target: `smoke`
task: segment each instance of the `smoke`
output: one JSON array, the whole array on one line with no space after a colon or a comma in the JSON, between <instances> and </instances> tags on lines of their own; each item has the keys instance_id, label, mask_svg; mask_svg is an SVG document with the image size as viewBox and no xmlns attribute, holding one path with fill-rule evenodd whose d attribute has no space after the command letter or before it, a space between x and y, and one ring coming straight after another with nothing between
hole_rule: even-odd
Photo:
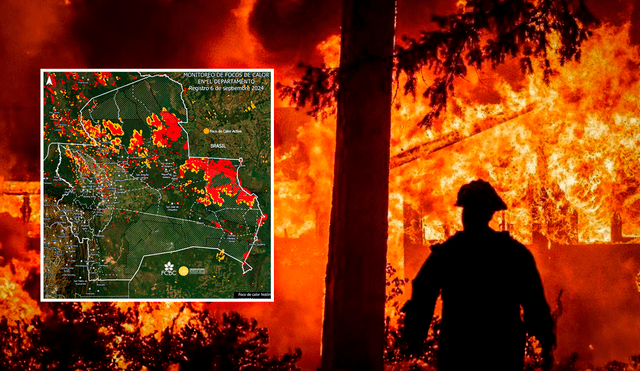
<instances>
[{"instance_id":1,"label":"smoke","mask_svg":"<svg viewBox=\"0 0 640 371\"><path fill-rule=\"evenodd\" d=\"M13 259L19 259L25 256L27 249L27 230L25 224L18 218L14 218L8 213L0 213L0 255L3 259L1 264L5 264Z\"/></svg>"},{"instance_id":2,"label":"smoke","mask_svg":"<svg viewBox=\"0 0 640 371\"><path fill-rule=\"evenodd\" d=\"M83 52L86 64L91 67L156 68L203 68L211 65L209 50L224 31L232 10L238 6L239 1L177 1L155 0L149 1L135 0L97 0L74 3L69 7L71 33Z\"/></svg>"},{"instance_id":3,"label":"smoke","mask_svg":"<svg viewBox=\"0 0 640 371\"><path fill-rule=\"evenodd\" d=\"M39 166L40 80L39 69L44 68L202 68L214 66L221 53L212 53L219 38L226 34L227 25L235 26L233 10L240 2L143 0L128 1L122 0L74 1L48 0L40 2L27 2L16 0L0 1L0 129L0 156L5 162L6 177L18 179L37 179Z\"/></svg>"},{"instance_id":4,"label":"smoke","mask_svg":"<svg viewBox=\"0 0 640 371\"><path fill-rule=\"evenodd\" d=\"M0 130L0 157L3 162L1 174L9 178L23 179L28 178L37 179L39 147L39 68L54 64L54 60L66 63L71 54L63 51L69 48L62 44L66 34L62 26L63 19L59 18L61 7L53 1L27 2L16 0L0 1Z\"/></svg>"},{"instance_id":5,"label":"smoke","mask_svg":"<svg viewBox=\"0 0 640 371\"><path fill-rule=\"evenodd\" d=\"M342 1L336 0L330 0L321 2L310 0L295 1L287 0L256 0L249 18L249 26L252 33L268 53L267 58L275 63L280 64L284 61L289 64L294 64L300 61L307 63L321 63L316 48L318 44L333 35L340 35L340 30L342 15ZM405 35L417 37L420 31L435 29L435 25L431 22L431 14L445 14L455 11L455 2L448 0L439 0L421 1L414 0L397 3L397 36Z\"/></svg>"},{"instance_id":6,"label":"smoke","mask_svg":"<svg viewBox=\"0 0 640 371\"><path fill-rule=\"evenodd\" d=\"M69 48L66 32L63 27L63 8L51 0L35 3L16 0L0 1L0 72L0 104L3 108L7 106L30 107L37 108L39 99L39 68L68 62L67 54L62 51ZM31 122L23 124L33 125Z\"/></svg>"},{"instance_id":7,"label":"smoke","mask_svg":"<svg viewBox=\"0 0 640 371\"><path fill-rule=\"evenodd\" d=\"M614 25L619 26L629 21L629 14L634 0L612 0L605 2L594 0L586 0L585 4L590 11L602 22Z\"/></svg>"},{"instance_id":8,"label":"smoke","mask_svg":"<svg viewBox=\"0 0 640 371\"><path fill-rule=\"evenodd\" d=\"M431 20L431 15L442 15L454 13L456 9L456 2L449 0L436 0L422 1L412 0L410 1L397 3L397 14L396 35L400 36L404 35L412 37L419 37L420 31L430 31L435 30L437 26ZM397 37L396 42L401 38Z\"/></svg>"},{"instance_id":9,"label":"smoke","mask_svg":"<svg viewBox=\"0 0 640 371\"><path fill-rule=\"evenodd\" d=\"M320 1L308 0L297 1L267 0L257 0L250 14L249 21L250 30L265 49L271 54L271 58L281 60L288 60L292 63L296 63L301 60L308 63L313 54L314 56L316 45L331 35L339 34L341 15L341 1L337 0Z\"/></svg>"},{"instance_id":10,"label":"smoke","mask_svg":"<svg viewBox=\"0 0 640 371\"><path fill-rule=\"evenodd\" d=\"M633 10L631 14L631 19L630 40L632 45L640 45L640 2L636 1L633 7Z\"/></svg>"}]
</instances>

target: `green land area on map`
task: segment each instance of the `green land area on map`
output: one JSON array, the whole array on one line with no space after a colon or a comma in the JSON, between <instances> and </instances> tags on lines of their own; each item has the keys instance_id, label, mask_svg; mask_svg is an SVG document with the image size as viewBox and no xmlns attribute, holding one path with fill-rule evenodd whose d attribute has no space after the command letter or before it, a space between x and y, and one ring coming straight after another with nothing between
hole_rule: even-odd
<instances>
[{"instance_id":1,"label":"green land area on map","mask_svg":"<svg viewBox=\"0 0 640 371\"><path fill-rule=\"evenodd\" d=\"M126 71L43 71L43 211L42 296L44 300L141 300L174 299L215 300L240 298L270 300L272 292L271 198L272 72L262 70L222 71L202 71L144 72Z\"/></svg>"}]
</instances>

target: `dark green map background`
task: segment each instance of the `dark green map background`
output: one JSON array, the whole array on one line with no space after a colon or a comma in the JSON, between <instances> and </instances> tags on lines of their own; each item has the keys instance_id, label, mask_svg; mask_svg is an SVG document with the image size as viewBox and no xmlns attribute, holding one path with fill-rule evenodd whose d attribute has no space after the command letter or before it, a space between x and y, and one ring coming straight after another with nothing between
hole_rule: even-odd
<instances>
[{"instance_id":1,"label":"dark green map background","mask_svg":"<svg viewBox=\"0 0 640 371\"><path fill-rule=\"evenodd\" d=\"M206 71L43 71L43 211L42 300L233 300L237 293L252 293L244 299L271 300L272 280L271 209L272 123L272 70Z\"/></svg>"}]
</instances>

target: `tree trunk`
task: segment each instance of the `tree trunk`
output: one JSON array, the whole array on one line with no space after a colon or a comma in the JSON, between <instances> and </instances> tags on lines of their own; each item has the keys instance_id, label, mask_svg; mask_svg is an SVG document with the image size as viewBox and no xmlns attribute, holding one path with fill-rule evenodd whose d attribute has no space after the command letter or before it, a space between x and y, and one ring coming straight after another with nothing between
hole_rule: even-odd
<instances>
[{"instance_id":1,"label":"tree trunk","mask_svg":"<svg viewBox=\"0 0 640 371\"><path fill-rule=\"evenodd\" d=\"M395 25L395 0L344 0L343 9L342 38L337 115L337 128L333 191L327 272L322 352L322 370L366 370L381 371L383 366L385 290L385 273L387 241L388 189L391 106L392 57Z\"/></svg>"}]
</instances>

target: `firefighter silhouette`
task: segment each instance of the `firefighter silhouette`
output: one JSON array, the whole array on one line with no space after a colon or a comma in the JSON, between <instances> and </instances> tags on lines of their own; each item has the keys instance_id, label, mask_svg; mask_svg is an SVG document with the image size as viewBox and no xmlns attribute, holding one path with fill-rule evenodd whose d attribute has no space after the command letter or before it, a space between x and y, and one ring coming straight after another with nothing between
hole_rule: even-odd
<instances>
[{"instance_id":1,"label":"firefighter silhouette","mask_svg":"<svg viewBox=\"0 0 640 371\"><path fill-rule=\"evenodd\" d=\"M456 206L462 207L462 219L463 229L443 243L432 246L431 253L414 280L412 297L403 308L405 315L405 333L411 353L419 352L428 333L438 295L442 297L442 315L438 351L438 367L439 371L462 370L500 370L519 371L523 370L526 334L535 335L543 349L544 367L549 369L553 362L552 350L555 345L554 323L545 297L541 280L533 256L526 247L511 237L508 232L496 232L488 226L495 211L506 210L507 206L489 183L480 179L462 186L458 194Z\"/></svg>"}]
</instances>

